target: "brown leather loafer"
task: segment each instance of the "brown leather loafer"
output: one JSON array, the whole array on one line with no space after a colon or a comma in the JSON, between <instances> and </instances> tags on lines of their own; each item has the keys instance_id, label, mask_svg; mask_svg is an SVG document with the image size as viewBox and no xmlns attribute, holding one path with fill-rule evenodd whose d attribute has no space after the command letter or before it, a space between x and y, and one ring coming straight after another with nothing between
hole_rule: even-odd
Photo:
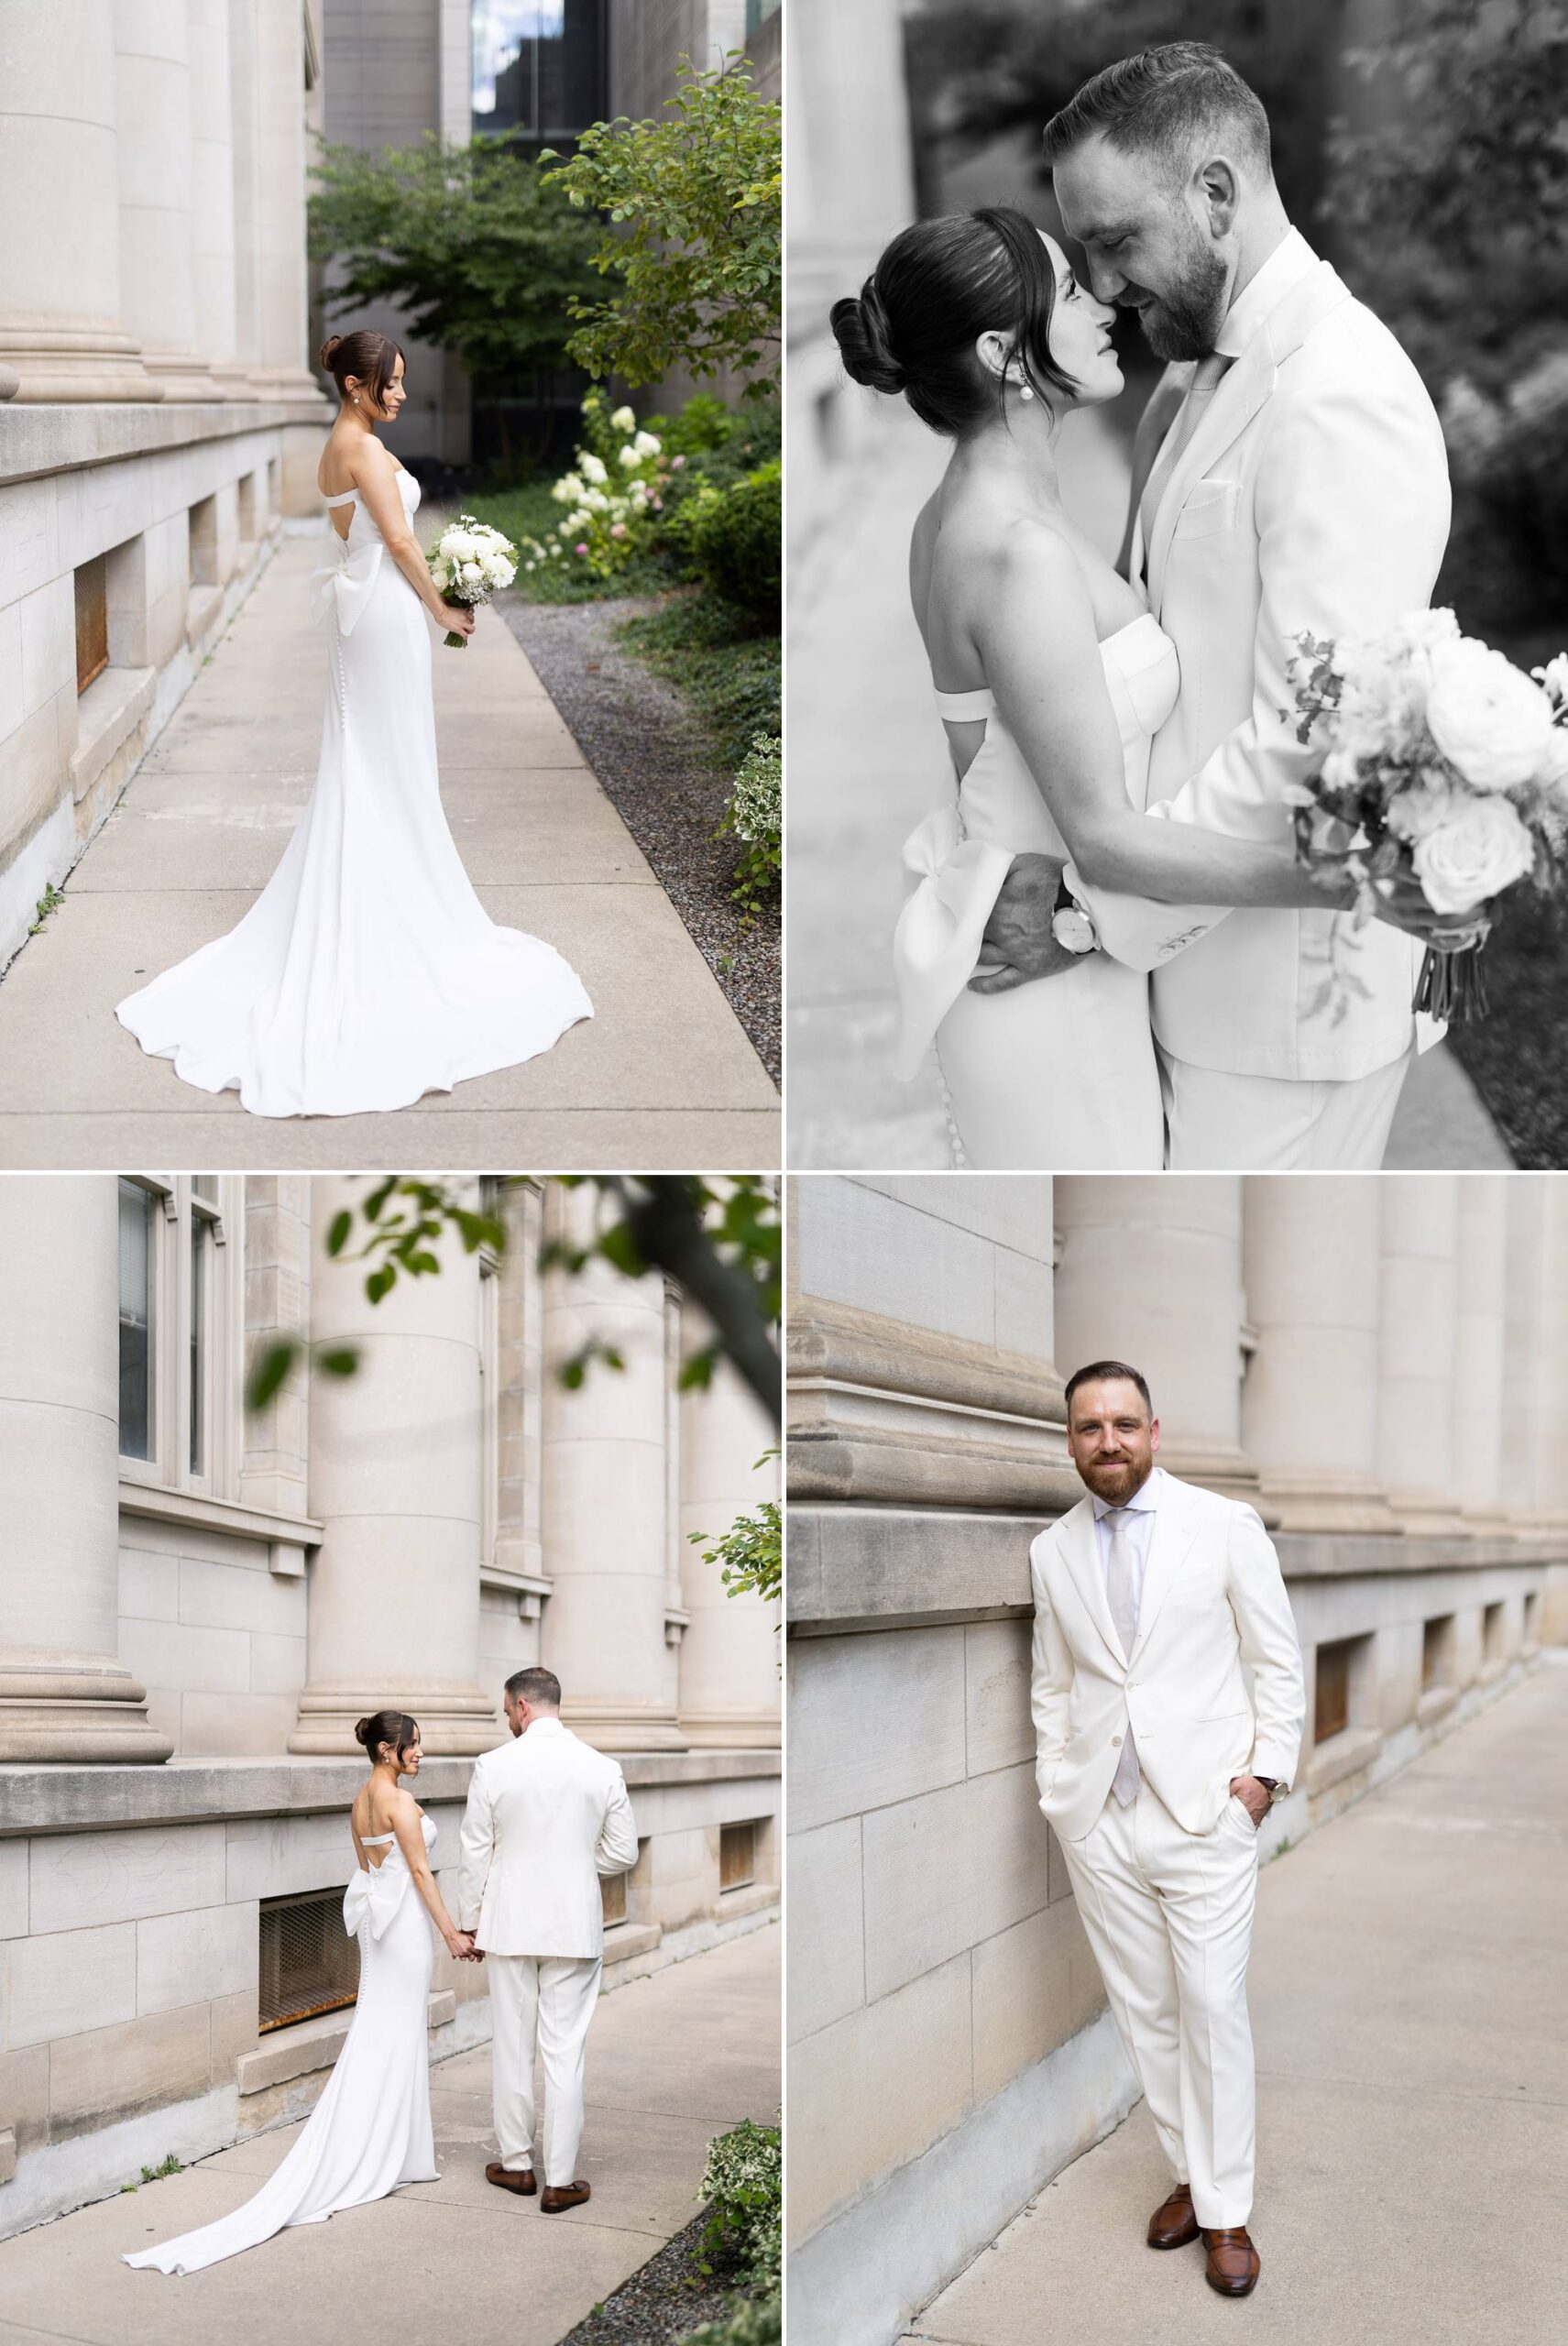
<instances>
[{"instance_id":1,"label":"brown leather loafer","mask_svg":"<svg viewBox=\"0 0 1568 2346\"><path fill-rule=\"evenodd\" d=\"M1259 2276L1260 2258L1245 2226L1222 2229L1204 2229L1202 2235L1206 2249L1206 2281L1219 2293L1239 2297L1251 2293Z\"/></svg>"},{"instance_id":2,"label":"brown leather loafer","mask_svg":"<svg viewBox=\"0 0 1568 2346\"><path fill-rule=\"evenodd\" d=\"M565 2210L584 2203L590 2198L590 2187L587 2181L579 2179L569 2185L560 2187L545 2186L541 2196L541 2208L543 2212L552 2213Z\"/></svg>"},{"instance_id":3,"label":"brown leather loafer","mask_svg":"<svg viewBox=\"0 0 1568 2346\"><path fill-rule=\"evenodd\" d=\"M486 2178L489 2183L521 2196L533 2196L538 2188L536 2172L531 2168L512 2171L498 2163L488 2163L485 2168Z\"/></svg>"},{"instance_id":4,"label":"brown leather loafer","mask_svg":"<svg viewBox=\"0 0 1568 2346\"><path fill-rule=\"evenodd\" d=\"M1176 2185L1168 2197L1149 2220L1147 2234L1148 2245L1158 2250L1170 2250L1188 2243L1197 2238L1200 2231L1193 2208L1190 2183Z\"/></svg>"}]
</instances>

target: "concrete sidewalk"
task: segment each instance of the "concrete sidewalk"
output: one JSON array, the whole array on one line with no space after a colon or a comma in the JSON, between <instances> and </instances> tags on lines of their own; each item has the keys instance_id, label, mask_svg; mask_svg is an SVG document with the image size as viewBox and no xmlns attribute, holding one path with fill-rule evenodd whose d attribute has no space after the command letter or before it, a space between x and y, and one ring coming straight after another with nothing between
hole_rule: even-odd
<instances>
[{"instance_id":1,"label":"concrete sidewalk","mask_svg":"<svg viewBox=\"0 0 1568 2346\"><path fill-rule=\"evenodd\" d=\"M1045 2337L1127 2346L1245 2338L1259 2346L1529 2346L1560 2330L1568 2291L1568 2237L1560 2214L1568 2128L1568 2030L1564 2030L1568 1885L1568 1667L1544 1667L1387 1782L1264 1869L1248 1982L1258 2070L1258 2189L1252 2227L1264 2264L1256 2293L1241 2307L1207 2289L1201 2245L1157 2254L1144 2244L1144 2225L1169 2182L1146 2107L1061 2175L911 2326L905 2346L1038 2346Z\"/></svg>"},{"instance_id":2,"label":"concrete sidewalk","mask_svg":"<svg viewBox=\"0 0 1568 2346\"><path fill-rule=\"evenodd\" d=\"M554 2218L485 2182L484 2165L493 2155L488 2046L457 2056L431 2073L439 2178L317 2224L288 2230L247 2253L196 2274L174 2277L125 2266L121 2254L214 2220L242 2202L281 2159L301 2129L272 2131L153 2185L77 2211L0 2244L0 2346L213 2346L220 2341L291 2341L291 2346L418 2346L440 2337L487 2346L552 2346L695 2217L709 2139L745 2118L774 2123L780 2091L780 1930L772 1924L620 1989L602 2001L589 2038L587 2121L579 2167L595 2187L588 2207Z\"/></svg>"},{"instance_id":3,"label":"concrete sidewalk","mask_svg":"<svg viewBox=\"0 0 1568 2346\"><path fill-rule=\"evenodd\" d=\"M841 535L832 558L818 552L808 606L792 608L788 671L788 1036L790 1161L795 1168L947 1168L949 1148L934 1058L906 1086L895 1080L890 1061L896 1030L891 939L904 895L902 840L952 790L943 738L931 707L929 674L907 597L908 529L942 473L949 449L901 409L882 417L880 447L842 500ZM1467 1075L1442 1045L1419 1060L1407 1080L1385 1161L1388 1168L1508 1168L1514 1161ZM1068 419L1060 455L1064 497L1080 525L1113 558L1120 540L1128 478L1121 444L1102 415L1092 409Z\"/></svg>"},{"instance_id":4,"label":"concrete sidewalk","mask_svg":"<svg viewBox=\"0 0 1568 2346\"><path fill-rule=\"evenodd\" d=\"M270 874L303 807L316 772L326 680L323 637L307 610L308 576L327 552L323 533L288 537L67 884L64 901L0 981L0 1166L113 1169L133 1162L282 1168L353 1166L371 1169L546 1166L554 1169L756 1169L778 1163L778 1102L773 1087L703 959L503 621L488 610L464 652L434 648L434 696L444 806L469 872L491 917L548 938L583 974L597 1013L546 1054L389 1115L280 1120L247 1116L233 1091L214 1098L181 1083L168 1062L147 1058L114 1018L114 1004L138 984L236 924Z\"/></svg>"}]
</instances>

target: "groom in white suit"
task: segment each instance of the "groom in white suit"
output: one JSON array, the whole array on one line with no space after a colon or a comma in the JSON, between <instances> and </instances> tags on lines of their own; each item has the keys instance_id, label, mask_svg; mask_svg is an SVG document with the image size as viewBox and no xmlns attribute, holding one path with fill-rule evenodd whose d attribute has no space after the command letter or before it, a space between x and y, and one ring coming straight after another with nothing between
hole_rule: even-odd
<instances>
[{"instance_id":1,"label":"groom in white suit","mask_svg":"<svg viewBox=\"0 0 1568 2346\"><path fill-rule=\"evenodd\" d=\"M1096 75L1046 128L1046 150L1065 228L1082 244L1096 296L1137 311L1146 340L1168 365L1138 431L1124 565L1177 647L1182 677L1177 707L1153 741L1149 811L1244 839L1290 842L1288 789L1316 754L1298 739L1285 665L1299 632L1335 639L1375 631L1429 604L1447 539L1452 507L1442 428L1419 374L1393 336L1289 224L1272 175L1267 116L1253 91L1211 47L1179 42L1143 52ZM1085 886L1069 866L1067 881L1115 958L1150 970L1172 1169L1377 1168L1418 1036L1411 1003L1431 916L1407 887L1380 918L1356 932L1343 913L1249 909L1190 919ZM1065 966L1049 931L1061 868L1046 857L1016 858L987 931L987 949L1022 982ZM1421 1047L1440 1031L1422 1020Z\"/></svg>"},{"instance_id":2,"label":"groom in white suit","mask_svg":"<svg viewBox=\"0 0 1568 2346\"><path fill-rule=\"evenodd\" d=\"M1247 2295L1256 2284L1260 2260L1249 2235L1255 2146L1254 2062L1245 1988L1258 1866L1256 1831L1269 1804L1290 1787L1305 1716L1299 1646L1275 1551L1253 1508L1178 1481L1155 1464L1160 1436L1144 1376L1124 1362L1100 1361L1078 1371L1067 1387L1068 1445L1090 1496L1035 1540L1030 1553L1035 1615L1032 1693L1040 1806L1056 1833L1120 2036L1141 2083L1175 2187L1148 2223L1149 2245L1169 2250L1203 2236L1208 2283L1223 2295Z\"/></svg>"},{"instance_id":3,"label":"groom in white suit","mask_svg":"<svg viewBox=\"0 0 1568 2346\"><path fill-rule=\"evenodd\" d=\"M529 1667L507 1680L503 1709L514 1740L482 1756L475 1764L462 1827L458 1900L462 1928L472 1932L487 1963L491 2002L494 2114L499 2157L485 2168L491 2184L533 2197L543 2165L542 2209L556 2213L587 2201L591 2187L575 2175L583 2121L586 2038L599 1990L604 1931L599 1878L632 1867L639 1852L635 1825L620 1765L574 1736L560 1721L561 1683L549 1670ZM533 2078L536 2048L543 2057L546 2099L541 2159L535 2159Z\"/></svg>"}]
</instances>

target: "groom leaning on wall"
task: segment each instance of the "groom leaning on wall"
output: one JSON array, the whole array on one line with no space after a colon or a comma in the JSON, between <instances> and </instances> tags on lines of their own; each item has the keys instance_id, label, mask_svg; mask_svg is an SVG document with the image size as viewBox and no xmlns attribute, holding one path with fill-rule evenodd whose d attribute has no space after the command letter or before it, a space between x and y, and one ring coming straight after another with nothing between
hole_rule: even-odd
<instances>
[{"instance_id":1,"label":"groom leaning on wall","mask_svg":"<svg viewBox=\"0 0 1568 2346\"><path fill-rule=\"evenodd\" d=\"M487 2180L521 2196L534 2196L543 2165L542 2210L558 2213L588 2200L591 2187L575 2173L583 2124L586 2040L599 1992L604 1924L599 1879L632 1867L639 1852L635 1825L620 1765L573 1735L560 1720L561 1683L553 1672L534 1666L507 1680L503 1707L513 1741L479 1757L474 1768L462 1827L458 1892L461 1921L486 1958L491 2004L494 2116L499 2158L486 2166ZM543 2134L536 2154L533 2080L536 2050L543 2055L545 2087Z\"/></svg>"},{"instance_id":2,"label":"groom leaning on wall","mask_svg":"<svg viewBox=\"0 0 1568 2346\"><path fill-rule=\"evenodd\" d=\"M1032 1544L1035 1619L1032 1694L1040 1807L1056 1833L1121 2039L1140 2081L1175 2187L1148 2223L1149 2245L1172 2250L1202 2235L1208 2283L1223 2294L1245 2296L1256 2285L1260 2260L1249 2234L1255 2141L1254 2062L1245 1992L1262 1816L1290 1787L1305 1717L1300 1646L1274 1549L1253 1508L1178 1481L1156 1465L1160 1432L1143 1375L1124 1363L1102 1360L1078 1371L1067 1386L1068 1446L1089 1495Z\"/></svg>"},{"instance_id":3,"label":"groom leaning on wall","mask_svg":"<svg viewBox=\"0 0 1568 2346\"><path fill-rule=\"evenodd\" d=\"M1288 787L1312 755L1298 738L1284 667L1299 632L1336 639L1378 631L1429 605L1447 541L1452 503L1442 427L1418 371L1394 337L1290 225L1272 173L1268 117L1256 95L1213 48L1184 41L1149 49L1098 73L1046 127L1044 147L1065 229L1081 244L1094 295L1136 313L1145 340L1167 367L1135 436L1127 530L1118 567L1146 588L1149 608L1177 648L1182 681L1175 710L1153 740L1148 812L1240 838L1289 843ZM1418 1033L1411 1005L1423 948L1398 926L1325 911L1234 910L1191 941L1170 937L1167 909L1091 889L1069 866L1067 879L1116 959L1151 970L1171 1169L1378 1168ZM1072 965L1050 934L1062 866L1035 854L1015 858L986 932L987 955L1023 982ZM1409 900L1389 909L1419 932L1420 910Z\"/></svg>"}]
</instances>

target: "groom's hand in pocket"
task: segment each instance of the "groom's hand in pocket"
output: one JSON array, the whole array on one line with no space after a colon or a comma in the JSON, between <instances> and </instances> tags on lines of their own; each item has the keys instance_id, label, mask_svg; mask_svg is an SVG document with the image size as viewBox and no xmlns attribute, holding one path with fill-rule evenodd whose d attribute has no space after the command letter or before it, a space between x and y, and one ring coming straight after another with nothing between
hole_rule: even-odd
<instances>
[{"instance_id":1,"label":"groom's hand in pocket","mask_svg":"<svg viewBox=\"0 0 1568 2346\"><path fill-rule=\"evenodd\" d=\"M981 994L1000 993L1077 966L1082 957L1069 952L1057 942L1052 931L1052 919L1064 864L1061 859L1041 853L1025 853L1015 856L1003 882L985 929L981 959L969 989Z\"/></svg>"}]
</instances>

